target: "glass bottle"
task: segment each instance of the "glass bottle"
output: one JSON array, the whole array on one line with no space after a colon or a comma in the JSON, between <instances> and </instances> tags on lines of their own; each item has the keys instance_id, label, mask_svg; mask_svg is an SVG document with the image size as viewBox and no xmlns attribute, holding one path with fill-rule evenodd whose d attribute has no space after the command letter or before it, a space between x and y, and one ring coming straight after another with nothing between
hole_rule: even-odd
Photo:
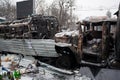
<instances>
[{"instance_id":1,"label":"glass bottle","mask_svg":"<svg viewBox=\"0 0 120 80\"><path fill-rule=\"evenodd\" d=\"M14 72L14 76L16 80L19 80L21 77L20 69L19 71L15 70Z\"/></svg>"},{"instance_id":2,"label":"glass bottle","mask_svg":"<svg viewBox=\"0 0 120 80\"><path fill-rule=\"evenodd\" d=\"M16 69L13 74L16 79L18 77Z\"/></svg>"},{"instance_id":3,"label":"glass bottle","mask_svg":"<svg viewBox=\"0 0 120 80\"><path fill-rule=\"evenodd\" d=\"M7 72L7 76L9 80L11 77L11 73L9 72Z\"/></svg>"},{"instance_id":4,"label":"glass bottle","mask_svg":"<svg viewBox=\"0 0 120 80\"><path fill-rule=\"evenodd\" d=\"M3 80L9 80L8 77L7 73L5 72L3 75Z\"/></svg>"},{"instance_id":5,"label":"glass bottle","mask_svg":"<svg viewBox=\"0 0 120 80\"><path fill-rule=\"evenodd\" d=\"M11 76L10 80L15 80L13 74L11 74Z\"/></svg>"},{"instance_id":6,"label":"glass bottle","mask_svg":"<svg viewBox=\"0 0 120 80\"><path fill-rule=\"evenodd\" d=\"M5 71L2 75L3 80L5 80L5 79L7 75Z\"/></svg>"}]
</instances>

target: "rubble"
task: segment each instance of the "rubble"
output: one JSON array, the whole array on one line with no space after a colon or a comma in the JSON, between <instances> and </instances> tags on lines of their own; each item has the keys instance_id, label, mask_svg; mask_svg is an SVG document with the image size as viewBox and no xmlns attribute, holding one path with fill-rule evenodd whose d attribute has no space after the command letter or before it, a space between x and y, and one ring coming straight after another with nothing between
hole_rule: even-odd
<instances>
[{"instance_id":1,"label":"rubble","mask_svg":"<svg viewBox=\"0 0 120 80\"><path fill-rule=\"evenodd\" d=\"M79 70L72 71L68 70L62 69L57 68L45 63L38 61L38 63L37 64L37 59L36 61L33 57L29 56L27 56L23 58L21 58L21 61L19 57L21 56L17 55L14 55L10 54L12 55L6 55L8 56L3 55L1 56L1 60L0 75L4 75L2 74L9 72L14 74L15 72L15 70L19 72L19 70L21 75L20 79L17 80L90 80L92 79L88 77L84 75L82 75L80 74ZM39 62L40 66L36 66ZM10 80L9 78L8 80Z\"/></svg>"}]
</instances>

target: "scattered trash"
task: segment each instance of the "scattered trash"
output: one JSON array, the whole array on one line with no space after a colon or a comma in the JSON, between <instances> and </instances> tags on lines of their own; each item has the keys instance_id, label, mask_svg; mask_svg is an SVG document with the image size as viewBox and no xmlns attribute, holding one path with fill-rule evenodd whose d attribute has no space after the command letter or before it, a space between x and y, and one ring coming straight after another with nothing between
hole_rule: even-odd
<instances>
[{"instance_id":1,"label":"scattered trash","mask_svg":"<svg viewBox=\"0 0 120 80\"><path fill-rule=\"evenodd\" d=\"M0 68L0 80L4 79L5 80L92 80L89 77L83 76L80 74L79 70L72 71L68 70L62 69L57 68L50 65L36 60L32 57L31 56L27 57L29 56L22 58L19 62L19 57L21 56L17 55L10 55L4 56L5 55L1 56L1 64L2 66ZM37 66L38 62L41 65Z\"/></svg>"}]
</instances>

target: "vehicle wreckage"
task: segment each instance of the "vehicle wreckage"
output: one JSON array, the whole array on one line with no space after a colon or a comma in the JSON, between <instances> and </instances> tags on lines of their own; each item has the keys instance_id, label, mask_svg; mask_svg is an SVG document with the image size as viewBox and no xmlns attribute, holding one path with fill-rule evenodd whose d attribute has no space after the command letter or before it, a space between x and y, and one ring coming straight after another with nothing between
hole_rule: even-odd
<instances>
[{"instance_id":1,"label":"vehicle wreckage","mask_svg":"<svg viewBox=\"0 0 120 80\"><path fill-rule=\"evenodd\" d=\"M10 22L4 22L0 24L0 43L1 43L0 47L0 51L3 53L15 53L25 55L37 56L46 57L51 57L55 58L59 56L58 55L55 50L54 48L55 42L51 39L55 36L54 35L58 30L58 22L56 18L57 17L50 16L34 15L36 16L32 16L25 19L17 20Z\"/></svg>"},{"instance_id":2,"label":"vehicle wreckage","mask_svg":"<svg viewBox=\"0 0 120 80\"><path fill-rule=\"evenodd\" d=\"M119 57L120 59L119 52L120 48L119 44L120 34L119 36L120 18L120 14L118 10L117 15L118 13L118 19L114 19L100 20L84 20L83 22L79 22L77 23L79 26L79 30L75 32L78 32L77 35L73 35L73 33L72 31L68 33L71 33L71 35L65 33L67 32L63 32L56 34L56 39L55 37L56 42L67 43L67 44L71 44L71 46L64 46L56 45L56 51L57 49L58 53L65 54L63 55L69 54L73 52L75 56L77 53L77 57L76 55L75 58L78 64L90 66L104 67L111 68L116 68L120 69L120 64Z\"/></svg>"},{"instance_id":3,"label":"vehicle wreckage","mask_svg":"<svg viewBox=\"0 0 120 80\"><path fill-rule=\"evenodd\" d=\"M117 14L117 19L115 20L116 19L111 19L99 21L83 21L82 25L86 26L84 28L88 27L87 28L88 31L85 31L85 33L83 33L83 55L81 63L86 64L102 67L112 68L119 69L120 69L120 59L119 61L120 57L119 54L120 54L119 52L120 48L119 44L120 36L120 7L119 5L119 9L116 14ZM100 31L100 27L101 25L101 29Z\"/></svg>"},{"instance_id":4,"label":"vehicle wreckage","mask_svg":"<svg viewBox=\"0 0 120 80\"><path fill-rule=\"evenodd\" d=\"M0 51L3 53L16 53L24 55L28 55L33 56L37 59L60 68L72 69L81 64L96 66L101 67L112 67L114 64L116 68L116 63L117 63L117 67L120 67L119 64L119 56L116 60L115 57L116 56L120 54L115 50L119 51L119 46L115 45L116 41L113 37L114 35L118 37L120 35L114 33L120 33L116 31L115 32L110 31L115 28L113 25L117 25L118 30L120 26L119 23L120 23L119 16L118 15L118 20L110 20L112 19L97 21L88 21L78 22L79 26L78 30L71 33L70 31L71 35L67 35L57 36L61 33L58 33L58 20L54 17L44 16L33 16L26 19L20 20L16 20L12 22L5 23L1 23L0 28L0 43L1 43L0 47ZM55 32L56 33L58 34L56 34L54 38L54 36ZM119 38L114 37L118 40ZM118 62L114 62L115 61L116 61Z\"/></svg>"},{"instance_id":5,"label":"vehicle wreckage","mask_svg":"<svg viewBox=\"0 0 120 80\"><path fill-rule=\"evenodd\" d=\"M114 31L113 32L109 30L115 30L116 27L114 26L118 23L117 22L116 20L104 20L100 21L83 21L83 23L79 22L78 23L79 27L79 31L75 31L76 33L76 35L72 35L73 33L72 31L68 32L67 34L62 32L63 33L60 33L56 34L56 42L59 42L71 44L71 46L63 46L58 45L58 47L56 44L56 49L59 49L56 51L61 51L57 53L59 53L66 54L67 52L66 53L67 48L69 47L70 50L69 51L71 50L74 51L74 54L79 54L79 56L77 55L76 59L78 59L79 64L91 65L96 66L103 67L107 65L108 58L109 59L110 59L109 57L113 56L114 50L114 38L112 36L116 33L113 33ZM70 36L68 33L72 34ZM63 49L63 47L66 48L66 49ZM63 34L62 35L62 36L59 35ZM70 53L72 52L68 52Z\"/></svg>"}]
</instances>

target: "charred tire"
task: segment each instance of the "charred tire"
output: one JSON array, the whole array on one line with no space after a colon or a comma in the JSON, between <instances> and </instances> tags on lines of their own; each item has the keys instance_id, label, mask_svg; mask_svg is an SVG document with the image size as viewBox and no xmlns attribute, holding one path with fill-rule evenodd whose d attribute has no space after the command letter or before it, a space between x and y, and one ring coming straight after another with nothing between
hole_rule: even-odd
<instances>
[{"instance_id":1,"label":"charred tire","mask_svg":"<svg viewBox=\"0 0 120 80\"><path fill-rule=\"evenodd\" d=\"M59 57L56 62L56 66L59 68L68 69L74 69L77 65L77 64L73 56L69 55L63 55Z\"/></svg>"},{"instance_id":2,"label":"charred tire","mask_svg":"<svg viewBox=\"0 0 120 80\"><path fill-rule=\"evenodd\" d=\"M56 67L62 68L65 69L76 69L74 68L78 67L78 65L76 57L75 52L72 51L69 47L65 47L55 46L55 49L58 54L60 54L60 55L56 61Z\"/></svg>"},{"instance_id":3,"label":"charred tire","mask_svg":"<svg viewBox=\"0 0 120 80\"><path fill-rule=\"evenodd\" d=\"M59 57L56 62L56 66L60 68L64 68L69 69L71 68L71 61L69 55L63 55Z\"/></svg>"}]
</instances>

